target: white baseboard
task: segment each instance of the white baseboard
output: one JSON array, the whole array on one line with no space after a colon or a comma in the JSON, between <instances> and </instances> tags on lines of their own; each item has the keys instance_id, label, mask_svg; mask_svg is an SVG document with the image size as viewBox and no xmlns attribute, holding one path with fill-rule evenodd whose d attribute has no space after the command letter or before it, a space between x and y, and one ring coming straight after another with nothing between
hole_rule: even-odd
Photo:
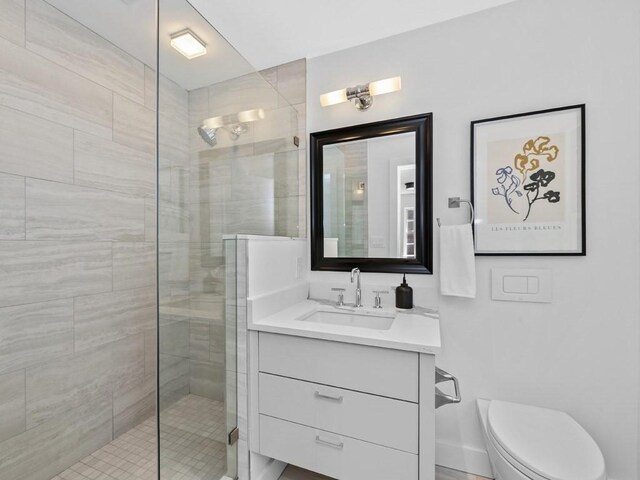
<instances>
[{"instance_id":1,"label":"white baseboard","mask_svg":"<svg viewBox=\"0 0 640 480\"><path fill-rule=\"evenodd\" d=\"M266 465L257 478L251 480L278 480L287 466L287 464L278 460L272 459L272 461Z\"/></svg>"},{"instance_id":2,"label":"white baseboard","mask_svg":"<svg viewBox=\"0 0 640 480\"><path fill-rule=\"evenodd\" d=\"M489 478L493 478L488 456L487 451L474 448L450 444L436 441L436 464L448 468Z\"/></svg>"}]
</instances>

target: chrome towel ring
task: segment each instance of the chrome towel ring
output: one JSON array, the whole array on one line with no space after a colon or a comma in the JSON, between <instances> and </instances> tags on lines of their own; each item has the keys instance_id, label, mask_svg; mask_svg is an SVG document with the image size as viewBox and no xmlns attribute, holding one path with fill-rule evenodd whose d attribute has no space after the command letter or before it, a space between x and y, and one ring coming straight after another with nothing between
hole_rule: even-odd
<instances>
[{"instance_id":1,"label":"chrome towel ring","mask_svg":"<svg viewBox=\"0 0 640 480\"><path fill-rule=\"evenodd\" d=\"M460 203L464 203L468 204L470 211L470 224L473 225L475 220L475 214L473 206L470 200L464 199L459 198L461 197L449 197L448 200L448 208L460 208ZM437 218L437 223L440 228L442 226L440 218Z\"/></svg>"}]
</instances>

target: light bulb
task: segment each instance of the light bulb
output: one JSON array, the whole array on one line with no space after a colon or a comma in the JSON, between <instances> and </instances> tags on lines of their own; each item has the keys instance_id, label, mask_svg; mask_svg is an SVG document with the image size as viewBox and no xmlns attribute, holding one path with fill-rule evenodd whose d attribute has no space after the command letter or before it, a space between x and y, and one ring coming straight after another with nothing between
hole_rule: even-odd
<instances>
[{"instance_id":1,"label":"light bulb","mask_svg":"<svg viewBox=\"0 0 640 480\"><path fill-rule=\"evenodd\" d=\"M240 112L237 115L238 121L241 123L247 123L257 121L265 118L265 113L263 109L251 109L253 110L248 110Z\"/></svg>"},{"instance_id":2,"label":"light bulb","mask_svg":"<svg viewBox=\"0 0 640 480\"><path fill-rule=\"evenodd\" d=\"M369 94L372 96L380 95L397 91L401 89L401 77L395 77L386 79L373 82L369 83Z\"/></svg>"},{"instance_id":3,"label":"light bulb","mask_svg":"<svg viewBox=\"0 0 640 480\"><path fill-rule=\"evenodd\" d=\"M202 124L204 126L211 129L216 129L221 127L225 124L224 121L223 117L219 116L218 117L214 117L207 119L204 120Z\"/></svg>"},{"instance_id":4,"label":"light bulb","mask_svg":"<svg viewBox=\"0 0 640 480\"><path fill-rule=\"evenodd\" d=\"M326 93L320 96L320 100L321 106L325 107L328 106L337 104L348 101L347 96L346 89L337 90L332 92Z\"/></svg>"}]
</instances>

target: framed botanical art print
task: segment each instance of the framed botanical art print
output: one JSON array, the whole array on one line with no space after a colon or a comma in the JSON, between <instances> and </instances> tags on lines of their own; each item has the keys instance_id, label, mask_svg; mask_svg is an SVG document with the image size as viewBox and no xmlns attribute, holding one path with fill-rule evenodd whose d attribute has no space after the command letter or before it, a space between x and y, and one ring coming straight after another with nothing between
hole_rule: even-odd
<instances>
[{"instance_id":1,"label":"framed botanical art print","mask_svg":"<svg viewBox=\"0 0 640 480\"><path fill-rule=\"evenodd\" d=\"M585 255L585 105L571 106L475 121L471 123L472 198L475 210L474 237L476 255Z\"/></svg>"}]
</instances>

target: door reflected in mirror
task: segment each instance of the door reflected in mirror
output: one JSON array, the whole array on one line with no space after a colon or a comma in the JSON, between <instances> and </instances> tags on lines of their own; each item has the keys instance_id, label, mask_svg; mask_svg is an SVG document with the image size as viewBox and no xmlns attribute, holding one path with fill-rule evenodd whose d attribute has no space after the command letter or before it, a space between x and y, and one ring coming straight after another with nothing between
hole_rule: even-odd
<instances>
[{"instance_id":1,"label":"door reflected in mirror","mask_svg":"<svg viewBox=\"0 0 640 480\"><path fill-rule=\"evenodd\" d=\"M311 234L312 270L348 270L357 267L364 271L411 273L432 273L432 132L431 113L415 116L348 127L311 134Z\"/></svg>"},{"instance_id":2,"label":"door reflected in mirror","mask_svg":"<svg viewBox=\"0 0 640 480\"><path fill-rule=\"evenodd\" d=\"M415 207L416 203L415 186L416 177L415 132L327 145L323 146L323 208L324 256L328 258L415 258Z\"/></svg>"}]
</instances>

